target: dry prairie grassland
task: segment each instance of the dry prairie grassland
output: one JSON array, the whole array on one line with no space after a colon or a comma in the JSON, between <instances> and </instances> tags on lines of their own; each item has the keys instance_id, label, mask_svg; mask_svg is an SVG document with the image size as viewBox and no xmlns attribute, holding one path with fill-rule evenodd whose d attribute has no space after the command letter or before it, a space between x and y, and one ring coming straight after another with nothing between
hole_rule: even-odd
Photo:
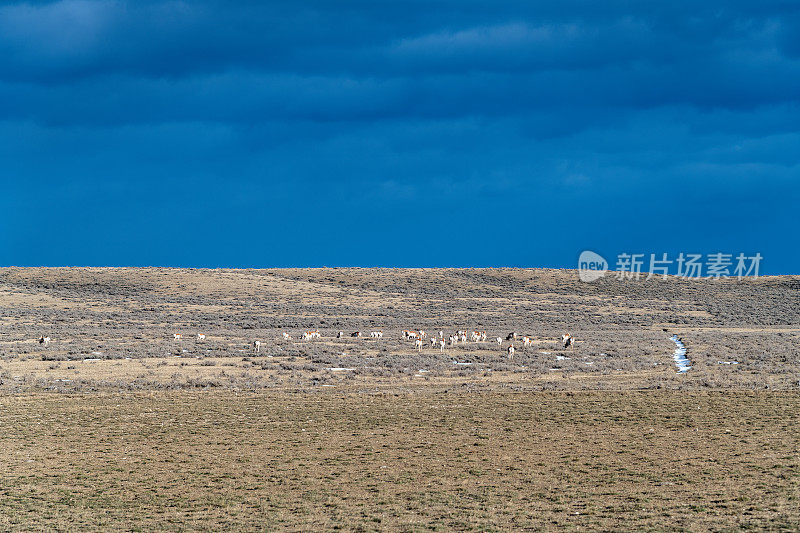
<instances>
[{"instance_id":1,"label":"dry prairie grassland","mask_svg":"<svg viewBox=\"0 0 800 533\"><path fill-rule=\"evenodd\" d=\"M40 394L0 397L0 460L4 466L0 519L2 529L222 530L226 529L357 530L497 530L564 527L615 530L797 529L800 525L800 425L800 394L784 392L527 392L372 394L325 392L298 394L272 391L253 393L176 391L79 395Z\"/></svg>"},{"instance_id":2,"label":"dry prairie grassland","mask_svg":"<svg viewBox=\"0 0 800 533\"><path fill-rule=\"evenodd\" d=\"M690 530L755 528L800 529L800 434L800 276L763 277L755 280L660 280L579 282L574 271L529 269L331 269L219 270L141 268L0 268L0 460L5 467L0 502L0 528L13 530L158 529L351 529L376 530L567 528ZM467 342L445 349L417 349L399 335L402 329L486 331L490 340L514 332L532 337L533 345L507 360L504 344ZM684 341L693 368L684 374L675 373L673 334ZM352 338L350 332L383 331L383 339ZM569 330L578 342L565 350L558 339ZM299 341L304 330L320 330L322 339ZM52 338L48 347L36 342L41 334Z\"/></svg>"}]
</instances>

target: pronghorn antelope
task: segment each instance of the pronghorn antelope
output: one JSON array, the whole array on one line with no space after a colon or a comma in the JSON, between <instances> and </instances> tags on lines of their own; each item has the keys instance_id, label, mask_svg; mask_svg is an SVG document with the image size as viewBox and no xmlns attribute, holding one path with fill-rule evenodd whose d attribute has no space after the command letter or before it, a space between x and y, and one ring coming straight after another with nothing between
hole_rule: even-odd
<instances>
[{"instance_id":1,"label":"pronghorn antelope","mask_svg":"<svg viewBox=\"0 0 800 533\"><path fill-rule=\"evenodd\" d=\"M286 340L292 340L292 336L288 333L287 332L283 332L282 335L283 339Z\"/></svg>"},{"instance_id":2,"label":"pronghorn antelope","mask_svg":"<svg viewBox=\"0 0 800 533\"><path fill-rule=\"evenodd\" d=\"M502 343L502 338L500 337L496 337L496 342L498 345L499 347Z\"/></svg>"},{"instance_id":3,"label":"pronghorn antelope","mask_svg":"<svg viewBox=\"0 0 800 533\"><path fill-rule=\"evenodd\" d=\"M452 334L449 338L449 342L450 346L455 346L458 342L458 337L453 335Z\"/></svg>"},{"instance_id":4,"label":"pronghorn antelope","mask_svg":"<svg viewBox=\"0 0 800 533\"><path fill-rule=\"evenodd\" d=\"M441 351L443 354L445 347L446 343L444 339L443 338L439 340L440 353Z\"/></svg>"},{"instance_id":5,"label":"pronghorn antelope","mask_svg":"<svg viewBox=\"0 0 800 533\"><path fill-rule=\"evenodd\" d=\"M516 340L517 336L515 332L512 332L507 335L506 340L512 340L510 341Z\"/></svg>"},{"instance_id":6,"label":"pronghorn antelope","mask_svg":"<svg viewBox=\"0 0 800 533\"><path fill-rule=\"evenodd\" d=\"M315 331L307 331L303 333L302 338L304 340L310 340L316 338L320 338L321 336L318 330L313 330Z\"/></svg>"},{"instance_id":7,"label":"pronghorn antelope","mask_svg":"<svg viewBox=\"0 0 800 533\"><path fill-rule=\"evenodd\" d=\"M441 330L440 330L438 335L440 339L443 339L444 337L444 332Z\"/></svg>"},{"instance_id":8,"label":"pronghorn antelope","mask_svg":"<svg viewBox=\"0 0 800 533\"><path fill-rule=\"evenodd\" d=\"M342 338L344 337L344 333L343 331L339 331L337 334L337 338Z\"/></svg>"},{"instance_id":9,"label":"pronghorn antelope","mask_svg":"<svg viewBox=\"0 0 800 533\"><path fill-rule=\"evenodd\" d=\"M416 339L415 342L415 348L419 351L421 352L424 343L422 339Z\"/></svg>"},{"instance_id":10,"label":"pronghorn antelope","mask_svg":"<svg viewBox=\"0 0 800 533\"><path fill-rule=\"evenodd\" d=\"M261 342L262 341L256 340L253 343L254 352L257 353L259 353L260 352Z\"/></svg>"},{"instance_id":11,"label":"pronghorn antelope","mask_svg":"<svg viewBox=\"0 0 800 533\"><path fill-rule=\"evenodd\" d=\"M43 344L46 346L48 346L51 340L50 337L48 337L40 336L40 339L37 341L41 344Z\"/></svg>"},{"instance_id":12,"label":"pronghorn antelope","mask_svg":"<svg viewBox=\"0 0 800 533\"><path fill-rule=\"evenodd\" d=\"M564 348L573 347L574 343L574 337L567 333L567 334L562 335L562 343L564 344Z\"/></svg>"},{"instance_id":13,"label":"pronghorn antelope","mask_svg":"<svg viewBox=\"0 0 800 533\"><path fill-rule=\"evenodd\" d=\"M437 341L435 337L431 337L429 341L431 347L433 348L437 346Z\"/></svg>"},{"instance_id":14,"label":"pronghorn antelope","mask_svg":"<svg viewBox=\"0 0 800 533\"><path fill-rule=\"evenodd\" d=\"M508 355L508 359L511 360L513 359L513 354L514 356L515 350L513 344L512 344L508 347L507 351Z\"/></svg>"},{"instance_id":15,"label":"pronghorn antelope","mask_svg":"<svg viewBox=\"0 0 800 533\"><path fill-rule=\"evenodd\" d=\"M485 341L486 339L486 334L485 332L477 331L473 331L470 333L470 337L473 342L478 342Z\"/></svg>"},{"instance_id":16,"label":"pronghorn antelope","mask_svg":"<svg viewBox=\"0 0 800 533\"><path fill-rule=\"evenodd\" d=\"M415 339L418 337L418 333L414 331L406 330L402 330L402 335L404 339Z\"/></svg>"},{"instance_id":17,"label":"pronghorn antelope","mask_svg":"<svg viewBox=\"0 0 800 533\"><path fill-rule=\"evenodd\" d=\"M467 341L467 336L465 333L460 336L460 340L462 343L466 343Z\"/></svg>"},{"instance_id":18,"label":"pronghorn antelope","mask_svg":"<svg viewBox=\"0 0 800 533\"><path fill-rule=\"evenodd\" d=\"M203 341L206 339L206 335L204 334L198 333L197 336L197 340L199 341Z\"/></svg>"},{"instance_id":19,"label":"pronghorn antelope","mask_svg":"<svg viewBox=\"0 0 800 533\"><path fill-rule=\"evenodd\" d=\"M352 333L351 332L350 336L356 338L360 338L362 335L360 331L357 331Z\"/></svg>"},{"instance_id":20,"label":"pronghorn antelope","mask_svg":"<svg viewBox=\"0 0 800 533\"><path fill-rule=\"evenodd\" d=\"M182 334L176 334L178 333L174 334L174 339L179 341L182 340L183 336Z\"/></svg>"},{"instance_id":21,"label":"pronghorn antelope","mask_svg":"<svg viewBox=\"0 0 800 533\"><path fill-rule=\"evenodd\" d=\"M422 330L421 329L418 333L419 337L421 338L425 338L426 336L426 332Z\"/></svg>"},{"instance_id":22,"label":"pronghorn antelope","mask_svg":"<svg viewBox=\"0 0 800 533\"><path fill-rule=\"evenodd\" d=\"M378 339L383 337L383 335L382 331L372 331L370 334L371 337L374 338Z\"/></svg>"},{"instance_id":23,"label":"pronghorn antelope","mask_svg":"<svg viewBox=\"0 0 800 533\"><path fill-rule=\"evenodd\" d=\"M526 348L530 346L531 346L532 342L530 338L528 336L524 336L522 340L523 342L523 347Z\"/></svg>"}]
</instances>

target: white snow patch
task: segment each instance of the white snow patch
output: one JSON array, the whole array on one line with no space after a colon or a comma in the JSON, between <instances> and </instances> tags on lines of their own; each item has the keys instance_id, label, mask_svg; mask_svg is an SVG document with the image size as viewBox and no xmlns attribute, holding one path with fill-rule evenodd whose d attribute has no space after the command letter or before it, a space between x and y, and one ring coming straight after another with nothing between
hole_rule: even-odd
<instances>
[{"instance_id":1,"label":"white snow patch","mask_svg":"<svg viewBox=\"0 0 800 533\"><path fill-rule=\"evenodd\" d=\"M334 372L343 371L352 371L356 370L355 368L337 367L328 367L330 368L326 368L326 370Z\"/></svg>"},{"instance_id":2,"label":"white snow patch","mask_svg":"<svg viewBox=\"0 0 800 533\"><path fill-rule=\"evenodd\" d=\"M678 369L677 373L685 373L692 368L690 360L686 357L687 349L680 339L675 335L673 335L672 340L676 344L676 348L673 354L673 358Z\"/></svg>"}]
</instances>

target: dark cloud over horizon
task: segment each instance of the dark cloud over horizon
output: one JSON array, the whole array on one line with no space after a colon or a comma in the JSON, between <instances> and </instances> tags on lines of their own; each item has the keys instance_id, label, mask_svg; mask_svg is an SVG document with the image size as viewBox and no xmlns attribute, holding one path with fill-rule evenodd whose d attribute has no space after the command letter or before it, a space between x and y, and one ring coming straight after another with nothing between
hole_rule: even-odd
<instances>
[{"instance_id":1,"label":"dark cloud over horizon","mask_svg":"<svg viewBox=\"0 0 800 533\"><path fill-rule=\"evenodd\" d=\"M800 206L800 9L792 2L733 3L579 2L221 2L67 0L54 2L7 2L0 7L0 167L7 192L0 204L8 215L0 231L0 262L6 264L318 265L325 264L571 266L581 248L596 248L603 252L760 251L774 272L797 272L799 252L785 245Z\"/></svg>"}]
</instances>

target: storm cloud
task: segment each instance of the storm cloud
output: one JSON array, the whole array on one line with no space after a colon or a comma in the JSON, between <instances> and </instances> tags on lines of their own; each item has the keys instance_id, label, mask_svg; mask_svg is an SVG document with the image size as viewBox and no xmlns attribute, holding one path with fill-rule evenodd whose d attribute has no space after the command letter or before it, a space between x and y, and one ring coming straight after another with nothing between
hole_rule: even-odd
<instances>
[{"instance_id":1,"label":"storm cloud","mask_svg":"<svg viewBox=\"0 0 800 533\"><path fill-rule=\"evenodd\" d=\"M581 249L615 252L762 252L766 271L796 272L800 252L786 247L786 237L798 223L800 131L800 12L792 2L603 2L273 2L68 0L55 2L6 2L0 9L0 168L4 185L0 262L7 264L151 264L216 266L361 265L462 265L572 266Z\"/></svg>"}]
</instances>

